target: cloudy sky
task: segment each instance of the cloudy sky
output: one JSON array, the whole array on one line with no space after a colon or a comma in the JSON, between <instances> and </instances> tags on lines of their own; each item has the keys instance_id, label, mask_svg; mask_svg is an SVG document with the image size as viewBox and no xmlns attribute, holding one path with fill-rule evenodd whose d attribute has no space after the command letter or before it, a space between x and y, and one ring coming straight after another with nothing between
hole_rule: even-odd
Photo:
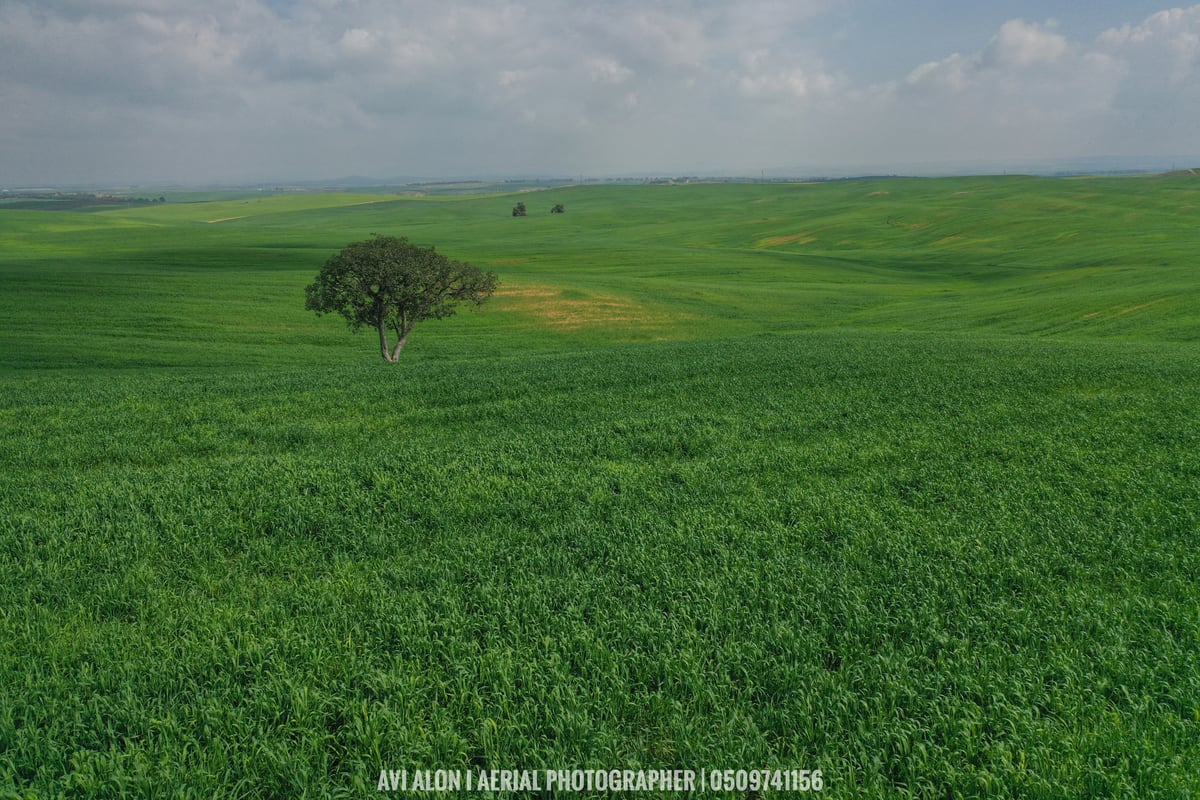
<instances>
[{"instance_id":1,"label":"cloudy sky","mask_svg":"<svg viewBox=\"0 0 1200 800\"><path fill-rule=\"evenodd\" d=\"M0 186L103 182L300 180L347 176L597 175L805 169L811 174L840 165L957 164L1087 156L1186 156L1200 152L1200 5L1181 9L1135 0L672 0L0 0Z\"/></svg>"}]
</instances>

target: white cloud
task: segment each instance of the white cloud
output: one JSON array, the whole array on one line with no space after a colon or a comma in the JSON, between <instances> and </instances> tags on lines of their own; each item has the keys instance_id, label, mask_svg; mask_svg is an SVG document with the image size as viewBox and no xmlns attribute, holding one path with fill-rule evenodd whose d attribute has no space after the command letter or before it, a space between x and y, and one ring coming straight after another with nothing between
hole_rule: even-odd
<instances>
[{"instance_id":1,"label":"white cloud","mask_svg":"<svg viewBox=\"0 0 1200 800\"><path fill-rule=\"evenodd\" d=\"M342 35L340 45L343 51L352 55L363 55L375 52L379 44L378 37L370 31L363 28L348 28Z\"/></svg>"},{"instance_id":2,"label":"white cloud","mask_svg":"<svg viewBox=\"0 0 1200 800\"><path fill-rule=\"evenodd\" d=\"M633 70L610 58L599 57L591 59L588 63L588 72L592 81L601 83L620 84L629 80L636 74Z\"/></svg>"},{"instance_id":3,"label":"white cloud","mask_svg":"<svg viewBox=\"0 0 1200 800\"><path fill-rule=\"evenodd\" d=\"M1150 16L1138 25L1132 26L1128 25L1107 30L1098 37L1098 42L1101 46L1118 48L1130 45L1140 45L1165 40L1169 41L1179 37L1191 38L1200 17L1200 6L1187 9L1175 8L1158 12Z\"/></svg>"},{"instance_id":4,"label":"white cloud","mask_svg":"<svg viewBox=\"0 0 1200 800\"><path fill-rule=\"evenodd\" d=\"M1004 23L983 51L970 56L955 53L943 59L923 64L911 71L904 81L908 87L961 92L989 79L996 74L1014 75L1027 68L1049 65L1065 60L1072 51L1064 36L1051 32L1052 22L1044 25L1016 19Z\"/></svg>"},{"instance_id":5,"label":"white cloud","mask_svg":"<svg viewBox=\"0 0 1200 800\"><path fill-rule=\"evenodd\" d=\"M982 64L1000 67L1026 67L1036 64L1053 63L1067 54L1069 47L1065 37L1052 32L1053 22L1041 25L1016 19L1004 23L998 33L983 52L980 60Z\"/></svg>"},{"instance_id":6,"label":"white cloud","mask_svg":"<svg viewBox=\"0 0 1200 800\"><path fill-rule=\"evenodd\" d=\"M832 94L840 81L826 70L817 59L798 54L786 49L757 48L742 52L739 57L739 66L732 77L742 97L761 101L791 103L811 97Z\"/></svg>"},{"instance_id":7,"label":"white cloud","mask_svg":"<svg viewBox=\"0 0 1200 800\"><path fill-rule=\"evenodd\" d=\"M916 67L903 79L859 95L862 106L852 113L873 121L877 130L904 131L911 151L921 158L968 158L981 153L1000 158L1126 153L1130 154L1185 153L1197 150L1193 135L1200 120L1200 8L1161 11L1140 24L1108 30L1091 42L1072 42L1050 22L1039 24L1017 19L1006 22L986 46L975 54L955 54Z\"/></svg>"},{"instance_id":8,"label":"white cloud","mask_svg":"<svg viewBox=\"0 0 1200 800\"><path fill-rule=\"evenodd\" d=\"M228 178L245 169L282 173L299 168L327 173L372 171L405 172L554 169L538 160L562 152L562 166L603 169L654 168L653 158L691 153L696 161L719 158L720 152L701 135L708 114L737 103L778 104L824 90L826 76L793 58L774 57L757 71L729 74L748 37L768 48L782 43L786 31L820 11L821 3L810 0L744 0L738 4L617 0L600 5L563 0L454 0L436 4L415 0L210 0L0 0L0 93L31 109L19 123L0 119L0 135L17 140L0 180L40 145L31 132L37 125L67 131L91 127L90 138L80 134L78 148L88 148L95 171L118 176L136 166L103 155L96 127L105 127L118 139L158 132L144 147L164 149L168 139L190 152L185 168ZM214 140L223 133L243 142L247 154L239 161ZM498 140L526 143L505 155L493 146ZM249 149L256 140L276 143L251 156ZM83 116L93 103L108 121ZM346 146L324 146L331 139L344 139ZM305 146L320 157L302 158ZM568 152L561 131L571 131Z\"/></svg>"},{"instance_id":9,"label":"white cloud","mask_svg":"<svg viewBox=\"0 0 1200 800\"><path fill-rule=\"evenodd\" d=\"M829 94L835 85L835 79L824 73L809 74L799 68L785 71L759 73L742 76L738 82L738 86L743 95L753 98L770 97L779 97L802 99L815 94Z\"/></svg>"},{"instance_id":10,"label":"white cloud","mask_svg":"<svg viewBox=\"0 0 1200 800\"><path fill-rule=\"evenodd\" d=\"M0 0L0 183L53 177L188 177L240 178L250 175L438 174L663 170L956 158L984 152L1004 156L1082 152L1191 151L1200 111L1200 7L1164 11L1083 42L1050 21L1009 20L975 47L899 71L890 82L854 87L843 71L863 51L805 36L813 21L839 7L840 0L612 0L601 4L553 0L207 0Z\"/></svg>"},{"instance_id":11,"label":"white cloud","mask_svg":"<svg viewBox=\"0 0 1200 800\"><path fill-rule=\"evenodd\" d=\"M1146 78L1160 77L1176 86L1197 81L1200 64L1200 5L1187 9L1177 8L1156 13L1138 25L1111 29L1101 34L1097 40L1097 50L1121 61Z\"/></svg>"},{"instance_id":12,"label":"white cloud","mask_svg":"<svg viewBox=\"0 0 1200 800\"><path fill-rule=\"evenodd\" d=\"M970 73L978 68L977 63L956 53L942 60L922 64L909 73L904 83L911 87L931 87L935 90L947 91L951 93L958 93L968 88L971 82Z\"/></svg>"}]
</instances>

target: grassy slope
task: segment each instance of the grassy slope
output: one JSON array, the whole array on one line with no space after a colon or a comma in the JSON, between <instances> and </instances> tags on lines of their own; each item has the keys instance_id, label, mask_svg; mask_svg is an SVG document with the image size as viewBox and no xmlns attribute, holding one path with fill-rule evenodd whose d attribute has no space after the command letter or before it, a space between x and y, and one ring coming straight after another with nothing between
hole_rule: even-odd
<instances>
[{"instance_id":1,"label":"grassy slope","mask_svg":"<svg viewBox=\"0 0 1200 800\"><path fill-rule=\"evenodd\" d=\"M823 768L832 796L1180 796L1195 789L1200 733L1199 461L1194 184L1181 179L1091 180L967 179L798 186L591 188L522 195L535 217L508 218L514 197L401 200L320 195L71 214L0 211L0 442L0 794L262 796L370 794L380 767L766 766ZM499 270L507 288L484 313L422 326L398 369L376 363L369 341L302 312L302 288L329 252L373 232L400 233ZM567 216L540 215L560 201Z\"/></svg>"},{"instance_id":2,"label":"grassy slope","mask_svg":"<svg viewBox=\"0 0 1200 800\"><path fill-rule=\"evenodd\" d=\"M1200 191L1189 178L1061 180L991 178L786 186L593 187L524 194L536 215L518 220L507 215L514 196L390 200L386 197L318 194L215 203L176 204L82 214L11 211L0 216L0 272L6 288L0 298L0 367L338 363L354 354L369 358L371 348L338 335L335 319L316 327L298 299L322 260L347 242L376 233L399 233L498 270L509 289L481 318L455 319L426 344L444 358L464 352L459 335L491 354L508 351L513 334L537 348L638 339L718 336L837 327L1194 339L1200 320L1194 260ZM537 212L559 200L569 207L565 216Z\"/></svg>"}]
</instances>

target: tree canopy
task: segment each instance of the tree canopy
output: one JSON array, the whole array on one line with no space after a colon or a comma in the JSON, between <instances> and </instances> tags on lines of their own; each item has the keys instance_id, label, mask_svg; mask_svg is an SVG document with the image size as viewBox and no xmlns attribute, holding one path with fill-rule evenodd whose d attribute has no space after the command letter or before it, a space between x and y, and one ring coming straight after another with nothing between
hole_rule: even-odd
<instances>
[{"instance_id":1,"label":"tree canopy","mask_svg":"<svg viewBox=\"0 0 1200 800\"><path fill-rule=\"evenodd\" d=\"M354 331L368 325L378 331L381 356L389 362L396 362L415 324L425 319L439 319L453 315L460 303L468 302L478 306L490 297L499 283L496 274L465 262L452 260L430 248L414 245L405 237L377 236L369 240L350 244L327 261L321 269L315 282L306 287L306 308L320 314L336 312L345 318ZM396 335L395 345L389 346L389 330Z\"/></svg>"}]
</instances>

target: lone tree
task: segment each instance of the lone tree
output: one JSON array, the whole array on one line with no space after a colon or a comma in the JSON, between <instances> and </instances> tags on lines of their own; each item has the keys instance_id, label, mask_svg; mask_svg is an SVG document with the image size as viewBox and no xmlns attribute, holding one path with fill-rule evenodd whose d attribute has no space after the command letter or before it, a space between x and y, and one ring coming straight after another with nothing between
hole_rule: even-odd
<instances>
[{"instance_id":1,"label":"lone tree","mask_svg":"<svg viewBox=\"0 0 1200 800\"><path fill-rule=\"evenodd\" d=\"M517 217L523 217L527 215L527 210L525 204L522 202L518 202L512 211L512 216Z\"/></svg>"},{"instance_id":2,"label":"lone tree","mask_svg":"<svg viewBox=\"0 0 1200 800\"><path fill-rule=\"evenodd\" d=\"M464 262L452 260L430 248L418 247L403 237L377 236L369 240L350 244L323 265L314 283L306 287L306 308L320 314L335 312L346 318L353 331L369 325L378 331L381 356L387 361L396 362L415 324L426 319L439 319L453 315L459 303L465 301L478 306L491 296L498 283L496 274ZM394 347L389 347L388 335L389 328L397 337Z\"/></svg>"},{"instance_id":3,"label":"lone tree","mask_svg":"<svg viewBox=\"0 0 1200 800\"><path fill-rule=\"evenodd\" d=\"M551 210L551 214L558 214L565 213L565 206L562 204L555 204Z\"/></svg>"}]
</instances>

